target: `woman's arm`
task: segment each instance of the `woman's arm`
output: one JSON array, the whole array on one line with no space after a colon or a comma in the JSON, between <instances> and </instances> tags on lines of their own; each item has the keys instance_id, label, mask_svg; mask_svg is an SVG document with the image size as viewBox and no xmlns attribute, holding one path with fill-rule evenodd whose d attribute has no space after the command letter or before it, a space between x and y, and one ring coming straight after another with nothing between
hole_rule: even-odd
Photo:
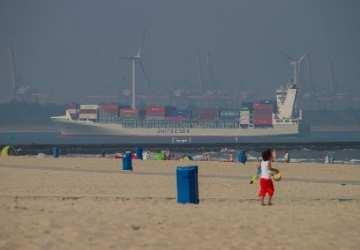
<instances>
[{"instance_id":1,"label":"woman's arm","mask_svg":"<svg viewBox=\"0 0 360 250\"><path fill-rule=\"evenodd\" d=\"M279 173L279 170L275 168L272 167L272 164L270 160L268 164L268 169L273 172L278 173Z\"/></svg>"}]
</instances>

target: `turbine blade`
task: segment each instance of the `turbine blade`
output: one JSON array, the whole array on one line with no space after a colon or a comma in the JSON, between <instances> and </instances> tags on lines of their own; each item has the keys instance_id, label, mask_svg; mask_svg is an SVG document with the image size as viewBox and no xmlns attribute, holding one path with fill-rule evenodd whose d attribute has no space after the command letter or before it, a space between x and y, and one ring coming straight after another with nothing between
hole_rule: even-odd
<instances>
[{"instance_id":1,"label":"turbine blade","mask_svg":"<svg viewBox=\"0 0 360 250\"><path fill-rule=\"evenodd\" d=\"M124 57L122 56L118 58L121 60L131 60L135 58L131 57Z\"/></svg>"},{"instance_id":2,"label":"turbine blade","mask_svg":"<svg viewBox=\"0 0 360 250\"><path fill-rule=\"evenodd\" d=\"M308 52L306 53L298 59L298 62L301 63L306 56L307 56Z\"/></svg>"},{"instance_id":3,"label":"turbine blade","mask_svg":"<svg viewBox=\"0 0 360 250\"><path fill-rule=\"evenodd\" d=\"M141 57L141 55L143 52L146 38L147 30L146 28L145 28L142 34L141 46L139 48L137 54L138 57Z\"/></svg>"},{"instance_id":4,"label":"turbine blade","mask_svg":"<svg viewBox=\"0 0 360 250\"><path fill-rule=\"evenodd\" d=\"M142 61L143 60L138 60L139 63L142 71L147 82L147 86L150 87L151 83L149 78L145 70L144 65Z\"/></svg>"},{"instance_id":5,"label":"turbine blade","mask_svg":"<svg viewBox=\"0 0 360 250\"><path fill-rule=\"evenodd\" d=\"M290 61L296 61L296 59L290 56L283 51L280 51L280 53Z\"/></svg>"}]
</instances>

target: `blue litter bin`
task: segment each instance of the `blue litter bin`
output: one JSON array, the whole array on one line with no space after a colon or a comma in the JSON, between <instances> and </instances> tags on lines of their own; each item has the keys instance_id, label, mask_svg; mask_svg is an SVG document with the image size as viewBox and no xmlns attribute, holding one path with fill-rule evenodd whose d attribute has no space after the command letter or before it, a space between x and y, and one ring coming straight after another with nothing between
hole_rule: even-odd
<instances>
[{"instance_id":1,"label":"blue litter bin","mask_svg":"<svg viewBox=\"0 0 360 250\"><path fill-rule=\"evenodd\" d=\"M58 147L53 147L52 150L52 154L54 158L58 158L60 155L60 148Z\"/></svg>"},{"instance_id":2,"label":"blue litter bin","mask_svg":"<svg viewBox=\"0 0 360 250\"><path fill-rule=\"evenodd\" d=\"M133 170L132 166L132 162L131 153L127 152L124 156L122 160L122 170L125 171L131 171Z\"/></svg>"},{"instance_id":3,"label":"blue litter bin","mask_svg":"<svg viewBox=\"0 0 360 250\"><path fill-rule=\"evenodd\" d=\"M237 159L238 161L244 164L246 163L247 159L246 152L244 150L240 150L239 152L238 150Z\"/></svg>"},{"instance_id":4,"label":"blue litter bin","mask_svg":"<svg viewBox=\"0 0 360 250\"><path fill-rule=\"evenodd\" d=\"M179 166L176 171L177 183L177 202L182 204L189 203L199 204L198 185L198 166Z\"/></svg>"},{"instance_id":5,"label":"blue litter bin","mask_svg":"<svg viewBox=\"0 0 360 250\"><path fill-rule=\"evenodd\" d=\"M136 148L136 158L140 160L143 160L143 149L141 148Z\"/></svg>"}]
</instances>

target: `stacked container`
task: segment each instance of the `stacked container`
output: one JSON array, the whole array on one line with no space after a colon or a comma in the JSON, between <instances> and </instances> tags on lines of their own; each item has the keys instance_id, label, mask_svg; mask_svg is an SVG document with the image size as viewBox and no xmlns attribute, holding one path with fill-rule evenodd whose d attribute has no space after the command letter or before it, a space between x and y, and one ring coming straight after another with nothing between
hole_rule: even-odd
<instances>
[{"instance_id":1,"label":"stacked container","mask_svg":"<svg viewBox=\"0 0 360 250\"><path fill-rule=\"evenodd\" d=\"M138 119L139 113L138 109L126 108L121 108L120 111L120 117L123 119Z\"/></svg>"},{"instance_id":2,"label":"stacked container","mask_svg":"<svg viewBox=\"0 0 360 250\"><path fill-rule=\"evenodd\" d=\"M239 110L222 110L219 112L219 116L220 120L238 120L239 118L239 114L240 116Z\"/></svg>"},{"instance_id":3,"label":"stacked container","mask_svg":"<svg viewBox=\"0 0 360 250\"><path fill-rule=\"evenodd\" d=\"M99 114L99 120L106 121L113 121L117 119L119 114L119 108L118 104L112 103L108 104L103 104L99 105L99 111L98 116Z\"/></svg>"},{"instance_id":4,"label":"stacked container","mask_svg":"<svg viewBox=\"0 0 360 250\"><path fill-rule=\"evenodd\" d=\"M253 107L253 122L256 128L257 127L272 127L273 105L272 107L272 104L262 103L255 103Z\"/></svg>"},{"instance_id":5,"label":"stacked container","mask_svg":"<svg viewBox=\"0 0 360 250\"><path fill-rule=\"evenodd\" d=\"M250 112L249 108L245 107L244 107L240 109L240 127L244 128L248 128L250 123Z\"/></svg>"},{"instance_id":6,"label":"stacked container","mask_svg":"<svg viewBox=\"0 0 360 250\"><path fill-rule=\"evenodd\" d=\"M218 119L218 111L215 109L208 108L206 109L199 109L197 113L197 118L202 121L214 121Z\"/></svg>"},{"instance_id":7,"label":"stacked container","mask_svg":"<svg viewBox=\"0 0 360 250\"><path fill-rule=\"evenodd\" d=\"M80 105L79 118L81 120L97 121L98 117L98 110L99 106L97 105Z\"/></svg>"},{"instance_id":8,"label":"stacked container","mask_svg":"<svg viewBox=\"0 0 360 250\"><path fill-rule=\"evenodd\" d=\"M70 103L66 105L67 107L67 109L74 109L78 110L80 105L77 103L73 102L71 103Z\"/></svg>"},{"instance_id":9,"label":"stacked container","mask_svg":"<svg viewBox=\"0 0 360 250\"><path fill-rule=\"evenodd\" d=\"M145 118L148 120L164 120L165 118L165 108L161 106L150 106L146 108L145 113Z\"/></svg>"}]
</instances>

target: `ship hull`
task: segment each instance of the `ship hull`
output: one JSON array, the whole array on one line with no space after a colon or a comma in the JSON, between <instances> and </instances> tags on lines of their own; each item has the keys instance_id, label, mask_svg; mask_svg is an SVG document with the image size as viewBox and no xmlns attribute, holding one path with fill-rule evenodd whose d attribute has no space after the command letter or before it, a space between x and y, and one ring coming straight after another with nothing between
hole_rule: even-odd
<instances>
[{"instance_id":1,"label":"ship hull","mask_svg":"<svg viewBox=\"0 0 360 250\"><path fill-rule=\"evenodd\" d=\"M92 136L90 135L116 136L137 137L160 138L168 137L169 138L179 137L190 138L204 137L209 138L224 138L229 137L233 138L240 137L255 137L288 136L297 135L299 132L299 128L298 124L282 124L267 128L246 128L248 129L240 128L138 128L123 128L120 124L112 123L85 122L77 121L71 121L63 119L55 119L58 129L62 134L69 135L84 135Z\"/></svg>"}]
</instances>

